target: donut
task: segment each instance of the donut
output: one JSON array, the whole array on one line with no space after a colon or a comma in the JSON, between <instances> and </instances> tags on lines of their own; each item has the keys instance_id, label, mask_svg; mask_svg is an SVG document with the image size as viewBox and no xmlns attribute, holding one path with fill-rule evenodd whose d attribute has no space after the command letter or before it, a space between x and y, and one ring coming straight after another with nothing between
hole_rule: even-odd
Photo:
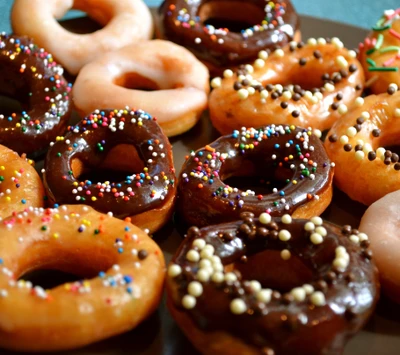
<instances>
[{"instance_id":1,"label":"donut","mask_svg":"<svg viewBox=\"0 0 400 355\"><path fill-rule=\"evenodd\" d=\"M193 344L201 353L209 355L242 354L250 355L263 354L341 354L346 341L363 327L372 313L379 297L379 283L377 270L371 258L373 253L368 249L368 237L349 226L340 228L317 217L309 219L292 219L288 214L276 219L264 212L256 219L252 213L241 213L241 220L202 228L191 227L186 238L173 258L168 268L167 285L167 305L174 319Z\"/></svg>"},{"instance_id":2,"label":"donut","mask_svg":"<svg viewBox=\"0 0 400 355\"><path fill-rule=\"evenodd\" d=\"M399 190L386 195L382 198L372 204L366 211L361 220L360 231L368 233L371 249L374 254L374 259L379 271L379 275L382 289L389 298L400 304L400 279L399 272L400 270L398 261L399 259L399 232L398 227L400 220L400 207L399 202L400 194Z\"/></svg>"},{"instance_id":3,"label":"donut","mask_svg":"<svg viewBox=\"0 0 400 355\"><path fill-rule=\"evenodd\" d=\"M299 19L290 0L267 1L262 0L207 1L166 0L160 5L157 23L157 35L161 38L175 42L187 48L208 67L212 75L221 75L223 69L235 67L256 59L259 51L266 48L273 49L287 45L291 40L300 40Z\"/></svg>"},{"instance_id":4,"label":"donut","mask_svg":"<svg viewBox=\"0 0 400 355\"><path fill-rule=\"evenodd\" d=\"M274 216L280 216L289 212L295 218L306 218L321 214L329 204L332 198L333 167L330 162L321 142L310 130L294 126L272 125L256 129L252 128L235 131L230 135L225 136L189 155L179 175L177 205L178 216L189 225L203 226L237 220L242 212L251 212L255 214L266 212ZM262 185L268 190L263 194L247 188L246 180L253 177L262 179ZM230 185L228 178L240 177L243 185L243 189Z\"/></svg>"},{"instance_id":5,"label":"donut","mask_svg":"<svg viewBox=\"0 0 400 355\"><path fill-rule=\"evenodd\" d=\"M197 123L203 110L207 108L209 88L209 75L207 69L188 51L184 48L167 41L154 40L123 48L117 51L103 56L84 67L78 76L73 89L74 103L78 112L83 116L100 107L124 107L128 105L132 107L139 107L156 117L163 130L168 137L180 134L190 129Z\"/></svg>"},{"instance_id":6,"label":"donut","mask_svg":"<svg viewBox=\"0 0 400 355\"><path fill-rule=\"evenodd\" d=\"M139 41L151 39L153 32L153 20L149 10L142 0L126 0L122 2L118 0L15 0L11 14L11 22L14 33L27 35L33 38L38 45L48 49L70 74L77 75L80 69L86 64L101 56L106 52L115 51L124 46L134 44ZM78 34L67 31L58 22L71 8L85 12L98 23L105 27L100 30L89 34Z\"/></svg>"},{"instance_id":7,"label":"donut","mask_svg":"<svg viewBox=\"0 0 400 355\"><path fill-rule=\"evenodd\" d=\"M356 58L356 52L345 49L339 39L326 40L321 38L317 39L311 38L306 44L302 43L291 42L290 47L286 49L277 49L269 55L267 51L261 51L257 60L251 65L246 65L233 72L227 69L224 73L224 79L216 78L211 82L214 89L211 94L209 104L211 121L214 126L222 135L245 126L259 127L268 124L291 124L323 130L329 129L332 125L346 110L348 105L356 98L361 95L364 82L364 75L361 65Z\"/></svg>"},{"instance_id":8,"label":"donut","mask_svg":"<svg viewBox=\"0 0 400 355\"><path fill-rule=\"evenodd\" d=\"M54 61L52 55L40 48L28 38L0 33L0 94L19 100L23 108L23 112L14 112L10 114L0 114L0 143L19 153L38 154L58 135L63 133L68 123L71 109L69 98L71 87L63 77L63 68Z\"/></svg>"},{"instance_id":9,"label":"donut","mask_svg":"<svg viewBox=\"0 0 400 355\"><path fill-rule=\"evenodd\" d=\"M400 84L400 8L396 10L387 10L372 29L372 31L365 40L359 47L360 51L360 60L363 65L366 75L368 85L373 93L378 94L386 92L388 86L392 83Z\"/></svg>"},{"instance_id":10,"label":"donut","mask_svg":"<svg viewBox=\"0 0 400 355\"><path fill-rule=\"evenodd\" d=\"M42 182L38 174L32 165L26 160L13 151L4 146L0 146L0 220L11 215L15 211L23 210L28 207L44 207L44 190Z\"/></svg>"},{"instance_id":11,"label":"donut","mask_svg":"<svg viewBox=\"0 0 400 355\"><path fill-rule=\"evenodd\" d=\"M171 216L175 199L175 172L173 162L172 147L153 117L141 110L127 109L121 110L96 110L75 126L70 126L68 133L54 142L46 155L43 179L47 196L51 204L86 204L103 213L112 212L115 217L128 220L142 229L147 229L152 233L166 223Z\"/></svg>"},{"instance_id":12,"label":"donut","mask_svg":"<svg viewBox=\"0 0 400 355\"><path fill-rule=\"evenodd\" d=\"M394 83L387 89L387 93L357 99L347 114L337 121L329 132L325 144L326 151L332 161L336 163L335 176L335 185L349 196L353 200L369 205L376 201L388 193L399 189L400 179L400 168L399 155L391 150L391 146L398 145L398 136L400 132L399 118L400 114L400 93Z\"/></svg>"},{"instance_id":13,"label":"donut","mask_svg":"<svg viewBox=\"0 0 400 355\"><path fill-rule=\"evenodd\" d=\"M132 329L153 312L157 307L161 298L165 273L164 257L156 243L137 227L131 224L97 212L88 206L76 205L66 205L56 209L41 209L29 208L22 212L6 219L0 225L0 243L2 272L0 276L0 310L1 314L0 331L0 347L20 351L34 351L38 352L68 350L86 345ZM21 278L27 271L51 269L75 274L85 278L81 281L63 284L47 291Z\"/></svg>"}]
</instances>

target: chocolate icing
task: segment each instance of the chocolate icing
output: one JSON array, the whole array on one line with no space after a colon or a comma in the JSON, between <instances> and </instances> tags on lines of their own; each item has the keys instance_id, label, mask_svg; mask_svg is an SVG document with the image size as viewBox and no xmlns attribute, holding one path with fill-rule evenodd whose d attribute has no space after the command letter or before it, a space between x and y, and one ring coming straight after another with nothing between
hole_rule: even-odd
<instances>
[{"instance_id":1,"label":"chocolate icing","mask_svg":"<svg viewBox=\"0 0 400 355\"><path fill-rule=\"evenodd\" d=\"M174 182L175 178L171 145L159 126L150 115L140 110L132 111L128 110L108 110L98 111L88 116L76 126L69 127L69 131L62 140L58 140L48 151L45 162L44 183L47 191L48 197L52 203L64 204L83 203L91 206L98 211L106 213L110 211L118 218L123 218L161 207L175 194ZM121 145L130 145L136 148L139 157L145 165L142 171L133 171L122 181L110 182L108 187L97 181L81 181L73 173L73 165L74 159L80 161L86 169L97 170L112 149ZM115 159L122 159L116 155ZM97 198L94 202L91 197ZM74 192L78 188L83 189Z\"/></svg>"},{"instance_id":2,"label":"chocolate icing","mask_svg":"<svg viewBox=\"0 0 400 355\"><path fill-rule=\"evenodd\" d=\"M21 102L25 111L21 113L16 113L8 117L0 114L0 143L20 153L37 153L46 148L50 142L58 135L64 132L70 115L71 107L68 96L71 88L62 75L63 71L62 67L55 63L51 55L37 46L28 37L20 37L0 34L0 94L13 98Z\"/></svg>"},{"instance_id":3,"label":"chocolate icing","mask_svg":"<svg viewBox=\"0 0 400 355\"><path fill-rule=\"evenodd\" d=\"M247 63L256 58L261 49L274 49L285 45L294 39L294 35L299 26L299 20L290 0L272 1L275 5L266 12L267 2L263 0L230 1L224 0L197 0L188 2L184 0L165 0L159 8L159 31L162 37L177 43L190 50L201 60L221 68ZM204 24L199 16L202 6L213 2L223 4L229 7L235 7L235 12L248 11L249 9L242 9L243 6L252 6L258 8L261 16L266 23L251 28L252 35L244 33L214 31ZM224 19L228 14L221 13L219 18Z\"/></svg>"},{"instance_id":4,"label":"chocolate icing","mask_svg":"<svg viewBox=\"0 0 400 355\"><path fill-rule=\"evenodd\" d=\"M359 232L347 226L342 229L328 222L322 222L327 234L321 244L316 245L310 242L311 231L305 231L305 225L309 220L294 220L289 224L283 223L281 218L273 218L269 224L262 223L251 214L242 214L243 220L199 229L193 227L170 263L180 265L182 271L178 276L168 278L167 287L170 306L185 314L195 326L206 332L224 331L248 344L260 349L260 354L341 354L346 340L363 326L371 315L379 297L379 286L377 269L371 259L372 254L368 248L368 239L356 244L351 238ZM197 239L201 239L214 247L214 255L220 258L225 269L233 264L238 281L224 281L217 283L212 280L201 282L203 291L196 299L196 305L191 309L182 308L182 299L188 292L188 286L191 281L199 279L197 275L200 263L189 261L186 256L189 250L200 250L192 244ZM268 282L260 280L263 288L271 287L271 283L280 284L284 291L273 291L270 302L261 302L256 298L257 291L241 276L240 269L247 266L247 280L257 280L254 276L258 271ZM280 268L293 261L298 262L309 272L300 285L294 285ZM334 267L335 251L338 246L344 247L349 255L349 263L345 270L339 271ZM302 301L294 300L288 289L307 283L314 288ZM242 314L234 314L230 309L230 303L237 298L243 300L247 308ZM266 251L278 253L284 249L290 250L290 261L271 259L272 254L262 255ZM312 302L310 294L318 290L325 295L325 304L316 305ZM283 228L291 233L290 241L282 241L276 236ZM252 258L257 258L262 265L252 263ZM247 264L243 262L243 256L247 256Z\"/></svg>"},{"instance_id":5,"label":"chocolate icing","mask_svg":"<svg viewBox=\"0 0 400 355\"><path fill-rule=\"evenodd\" d=\"M239 218L240 213L246 211L258 214L267 211L274 216L280 216L286 213L292 214L296 209L310 201L328 189L331 184L333 173L333 169L321 141L309 130L292 126L267 126L257 130L236 132L231 135L223 136L208 146L199 150L191 155L183 166L179 176L177 206L177 213L190 225L203 226L235 220ZM227 185L222 181L231 176L262 176L266 178L274 178L286 182L285 186L278 191L264 195L250 195L244 196L245 192L240 190L225 193L224 189ZM226 158L221 157L226 153Z\"/></svg>"}]
</instances>

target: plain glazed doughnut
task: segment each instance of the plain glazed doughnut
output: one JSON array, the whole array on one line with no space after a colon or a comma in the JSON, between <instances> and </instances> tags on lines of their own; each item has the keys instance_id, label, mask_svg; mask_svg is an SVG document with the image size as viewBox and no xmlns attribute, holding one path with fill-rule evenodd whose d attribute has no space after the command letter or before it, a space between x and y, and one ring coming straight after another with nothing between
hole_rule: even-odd
<instances>
[{"instance_id":1,"label":"plain glazed doughnut","mask_svg":"<svg viewBox=\"0 0 400 355\"><path fill-rule=\"evenodd\" d=\"M400 235L399 231L400 217L400 191L395 191L385 196L371 205L367 210L362 218L359 230L368 234L370 242L370 247L374 254L374 259L379 271L380 280L383 290L388 297L398 303L400 303L400 266L399 262L400 256Z\"/></svg>"},{"instance_id":2,"label":"plain glazed doughnut","mask_svg":"<svg viewBox=\"0 0 400 355\"><path fill-rule=\"evenodd\" d=\"M16 34L27 35L31 37L41 46L52 52L55 57L67 70L71 75L76 75L84 65L101 56L106 52L114 51L126 45L137 43L138 41L151 39L153 32L153 20L149 10L142 0L15 0L11 15L11 22L13 30ZM72 33L63 28L56 20L61 18L71 9L81 10L86 13L105 28L90 34L78 34Z\"/></svg>"},{"instance_id":3,"label":"plain glazed doughnut","mask_svg":"<svg viewBox=\"0 0 400 355\"><path fill-rule=\"evenodd\" d=\"M68 350L86 345L132 329L151 314L158 306L162 293L165 271L164 257L156 243L141 230L132 224L99 213L87 206L63 206L58 209L29 209L5 220L0 225L1 272L0 277L0 347L20 351L34 351L38 352ZM78 275L86 279L80 282L64 284L50 290L45 290L41 287L20 279L26 272L41 269L53 269Z\"/></svg>"},{"instance_id":4,"label":"plain glazed doughnut","mask_svg":"<svg viewBox=\"0 0 400 355\"><path fill-rule=\"evenodd\" d=\"M63 137L59 137L49 149L45 161L44 183L49 202L55 204L86 204L103 213L112 212L117 218L129 218L134 224L143 229L147 228L152 233L166 223L172 214L175 197L175 172L173 164L172 149L170 143L153 117L141 110L126 110L96 110L77 125L69 127L69 132ZM110 180L108 176L102 180L101 172L113 172ZM83 177L87 172L92 172L94 180ZM115 181L115 176L119 172L126 173Z\"/></svg>"},{"instance_id":5,"label":"plain glazed doughnut","mask_svg":"<svg viewBox=\"0 0 400 355\"><path fill-rule=\"evenodd\" d=\"M42 182L38 174L31 164L25 159L21 157L15 152L5 147L0 145L0 220L11 215L13 212L22 210L27 207L44 207L44 190Z\"/></svg>"},{"instance_id":6,"label":"plain glazed doughnut","mask_svg":"<svg viewBox=\"0 0 400 355\"><path fill-rule=\"evenodd\" d=\"M265 49L275 49L286 45L293 40L300 40L299 19L290 0L267 1L262 0L216 1L207 1L165 0L159 9L157 31L159 37L178 43L191 51L208 67L213 75L221 75L224 68L230 68L247 63L257 58L258 51ZM250 27L241 29L241 31L230 30L226 25L235 21L244 21ZM206 22L211 19L218 20L222 28L217 28Z\"/></svg>"},{"instance_id":7,"label":"plain glazed doughnut","mask_svg":"<svg viewBox=\"0 0 400 355\"><path fill-rule=\"evenodd\" d=\"M389 84L394 83L400 86L400 8L396 10L387 10L373 28L372 31L360 46L360 60L363 65L369 85L373 93L378 94L385 92Z\"/></svg>"},{"instance_id":8,"label":"plain glazed doughnut","mask_svg":"<svg viewBox=\"0 0 400 355\"><path fill-rule=\"evenodd\" d=\"M23 112L15 112L6 115L0 112L0 143L19 153L40 154L56 136L63 133L67 125L71 110L71 106L69 98L71 87L62 76L63 68L54 61L52 55L32 42L29 38L10 35L1 32L0 37L0 94L19 100L23 108Z\"/></svg>"},{"instance_id":9,"label":"plain glazed doughnut","mask_svg":"<svg viewBox=\"0 0 400 355\"><path fill-rule=\"evenodd\" d=\"M347 110L347 106L361 95L364 82L364 74L361 65L356 58L356 52L345 49L342 42L336 38L331 40L310 38L306 44L293 42L285 49L277 49L271 54L265 51L260 52L259 57L252 65L244 65L234 72L226 69L223 79L217 78L213 79L212 85L215 89L211 92L209 104L211 121L215 128L222 134L227 134L244 126L258 127L269 124L291 124L304 127L311 127L322 131L330 128L335 121Z\"/></svg>"},{"instance_id":10,"label":"plain glazed doughnut","mask_svg":"<svg viewBox=\"0 0 400 355\"><path fill-rule=\"evenodd\" d=\"M310 130L291 126L273 125L256 129L252 128L235 131L230 135L225 136L189 155L179 175L177 206L177 212L188 225L205 226L229 221L237 220L242 212L251 212L257 214L266 212L274 216L280 216L286 213L292 214L294 218L306 218L321 214L331 202L332 192L333 167L330 162L321 142ZM253 176L264 180L264 186L270 186L268 193L259 194L249 189L240 189L224 182L231 177L240 177L245 181Z\"/></svg>"},{"instance_id":11,"label":"plain glazed doughnut","mask_svg":"<svg viewBox=\"0 0 400 355\"><path fill-rule=\"evenodd\" d=\"M73 93L75 107L82 117L99 108L124 107L128 105L132 107L139 107L156 117L158 122L167 136L172 136L180 134L192 128L199 119L202 112L207 107L209 87L209 75L206 67L184 48L167 41L154 40L126 47L118 51L105 55L84 67L80 73L74 85Z\"/></svg>"},{"instance_id":12,"label":"plain glazed doughnut","mask_svg":"<svg viewBox=\"0 0 400 355\"><path fill-rule=\"evenodd\" d=\"M364 326L374 309L379 297L379 283L377 270L373 262L365 235L347 225L342 229L317 217L306 220L294 220L288 214L280 218L271 218L266 212L256 219L252 213L243 213L240 221L201 228L192 227L168 268L167 287L167 304L172 315L182 330L201 353L209 355L239 354L243 355L280 354L314 355L321 354L341 354L346 341Z\"/></svg>"},{"instance_id":13,"label":"plain glazed doughnut","mask_svg":"<svg viewBox=\"0 0 400 355\"><path fill-rule=\"evenodd\" d=\"M369 205L391 192L398 190L400 185L400 164L398 154L385 148L397 145L400 132L400 92L396 92L398 85L391 85L384 94L368 96L364 99L358 98L347 114L337 121L329 132L324 146L330 158L336 165L334 181L338 188L345 192L350 198L364 204Z\"/></svg>"}]
</instances>

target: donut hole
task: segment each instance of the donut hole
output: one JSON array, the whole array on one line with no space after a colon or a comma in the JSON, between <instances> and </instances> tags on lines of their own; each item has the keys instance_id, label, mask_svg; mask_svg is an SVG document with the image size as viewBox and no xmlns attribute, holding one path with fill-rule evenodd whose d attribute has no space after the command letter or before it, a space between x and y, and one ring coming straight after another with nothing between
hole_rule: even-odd
<instances>
[{"instance_id":1,"label":"donut hole","mask_svg":"<svg viewBox=\"0 0 400 355\"><path fill-rule=\"evenodd\" d=\"M204 3L199 9L198 14L204 25L211 25L217 28L226 28L231 32L235 32L240 33L241 31L261 23L265 19L265 14L262 8L253 4L241 1L213 1ZM240 8L240 11L236 10Z\"/></svg>"},{"instance_id":2,"label":"donut hole","mask_svg":"<svg viewBox=\"0 0 400 355\"><path fill-rule=\"evenodd\" d=\"M40 286L44 289L51 289L66 283L70 283L77 282L83 279L77 275L71 273L65 272L58 270L45 269L43 270L38 270L30 271L23 275L20 279L25 281L29 281L35 286ZM89 275L86 277L91 278L97 275Z\"/></svg>"},{"instance_id":3,"label":"donut hole","mask_svg":"<svg viewBox=\"0 0 400 355\"><path fill-rule=\"evenodd\" d=\"M160 88L157 83L156 83L150 79L143 76L137 73L124 73L124 74L114 79L114 84L118 86L123 87L127 89L132 89L146 91L153 91L160 90Z\"/></svg>"},{"instance_id":4,"label":"donut hole","mask_svg":"<svg viewBox=\"0 0 400 355\"><path fill-rule=\"evenodd\" d=\"M80 11L70 10L63 16L63 19L58 20L59 24L65 29L72 33L83 35L81 34L90 34L102 29L101 25L93 19L88 16L85 12Z\"/></svg>"},{"instance_id":5,"label":"donut hole","mask_svg":"<svg viewBox=\"0 0 400 355\"><path fill-rule=\"evenodd\" d=\"M11 116L14 113L18 113L24 111L24 106L27 106L26 105L22 103L22 102L15 98L3 95L0 94L0 115L4 115L2 116L7 117Z\"/></svg>"}]
</instances>

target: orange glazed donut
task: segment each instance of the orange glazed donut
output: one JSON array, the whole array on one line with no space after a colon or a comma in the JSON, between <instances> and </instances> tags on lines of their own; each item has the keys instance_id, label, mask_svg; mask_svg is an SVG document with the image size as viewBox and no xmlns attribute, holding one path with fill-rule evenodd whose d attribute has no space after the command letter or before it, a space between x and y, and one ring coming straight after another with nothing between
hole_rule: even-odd
<instances>
[{"instance_id":1,"label":"orange glazed donut","mask_svg":"<svg viewBox=\"0 0 400 355\"><path fill-rule=\"evenodd\" d=\"M172 136L180 134L192 128L198 120L202 112L207 106L209 87L209 74L205 66L200 62L186 49L170 42L159 40L154 40L123 48L116 52L104 55L100 58L84 67L77 78L73 90L75 107L82 116L86 115L98 108L123 107L139 107L148 112L155 117L167 136ZM145 89L155 91L150 92Z\"/></svg>"},{"instance_id":2,"label":"orange glazed donut","mask_svg":"<svg viewBox=\"0 0 400 355\"><path fill-rule=\"evenodd\" d=\"M65 205L57 209L29 209L5 220L0 225L0 260L2 271L0 275L0 347L21 351L56 351L76 348L132 329L156 309L161 298L165 272L164 256L158 246L142 230L131 224L97 212L87 206L78 205L70 206ZM27 281L19 280L26 272L41 269L53 269L91 278L82 281L61 285L50 290L46 290Z\"/></svg>"},{"instance_id":3,"label":"orange glazed donut","mask_svg":"<svg viewBox=\"0 0 400 355\"><path fill-rule=\"evenodd\" d=\"M41 179L31 164L27 160L22 158L15 152L1 145L0 146L0 219L10 216L14 211L23 209L30 206L37 207L42 207L44 203L44 190Z\"/></svg>"},{"instance_id":4,"label":"orange glazed donut","mask_svg":"<svg viewBox=\"0 0 400 355\"><path fill-rule=\"evenodd\" d=\"M266 51L260 52L259 57L252 65L241 66L238 71L225 70L224 79L214 78L211 85L215 88L211 94L209 103L211 120L215 128L222 134L226 134L235 129L251 126L256 128L268 124L287 124L314 128L322 131L330 128L335 121L347 110L347 105L362 93L364 81L364 75L361 65L356 58L356 52L345 49L342 42L336 38L330 40L310 38L306 44L302 43L292 42L288 48L275 50L271 55Z\"/></svg>"},{"instance_id":5,"label":"orange glazed donut","mask_svg":"<svg viewBox=\"0 0 400 355\"><path fill-rule=\"evenodd\" d=\"M370 86L373 93L378 94L385 92L389 84L394 83L400 86L400 8L396 10L387 10L373 28L371 32L364 42L360 44L360 60L362 63Z\"/></svg>"},{"instance_id":6,"label":"orange glazed donut","mask_svg":"<svg viewBox=\"0 0 400 355\"><path fill-rule=\"evenodd\" d=\"M126 45L136 43L137 41L151 39L153 32L153 20L149 10L142 0L126 0L122 1L116 0L15 0L11 16L11 20L14 33L27 35L33 38L37 44L52 52L56 59L67 69L70 74L76 75L83 66L106 52L114 51ZM59 25L56 19L62 18L69 9L82 10L105 28L90 34L77 34L69 32Z\"/></svg>"},{"instance_id":7,"label":"orange glazed donut","mask_svg":"<svg viewBox=\"0 0 400 355\"><path fill-rule=\"evenodd\" d=\"M349 197L366 205L370 205L388 193L399 189L400 183L400 164L398 154L384 148L397 145L400 132L400 92L396 92L398 86L394 84L387 89L387 93L369 96L364 99L358 98L347 114L334 124L325 141L325 148L330 158L336 165L334 180L337 186L346 193Z\"/></svg>"}]
</instances>

